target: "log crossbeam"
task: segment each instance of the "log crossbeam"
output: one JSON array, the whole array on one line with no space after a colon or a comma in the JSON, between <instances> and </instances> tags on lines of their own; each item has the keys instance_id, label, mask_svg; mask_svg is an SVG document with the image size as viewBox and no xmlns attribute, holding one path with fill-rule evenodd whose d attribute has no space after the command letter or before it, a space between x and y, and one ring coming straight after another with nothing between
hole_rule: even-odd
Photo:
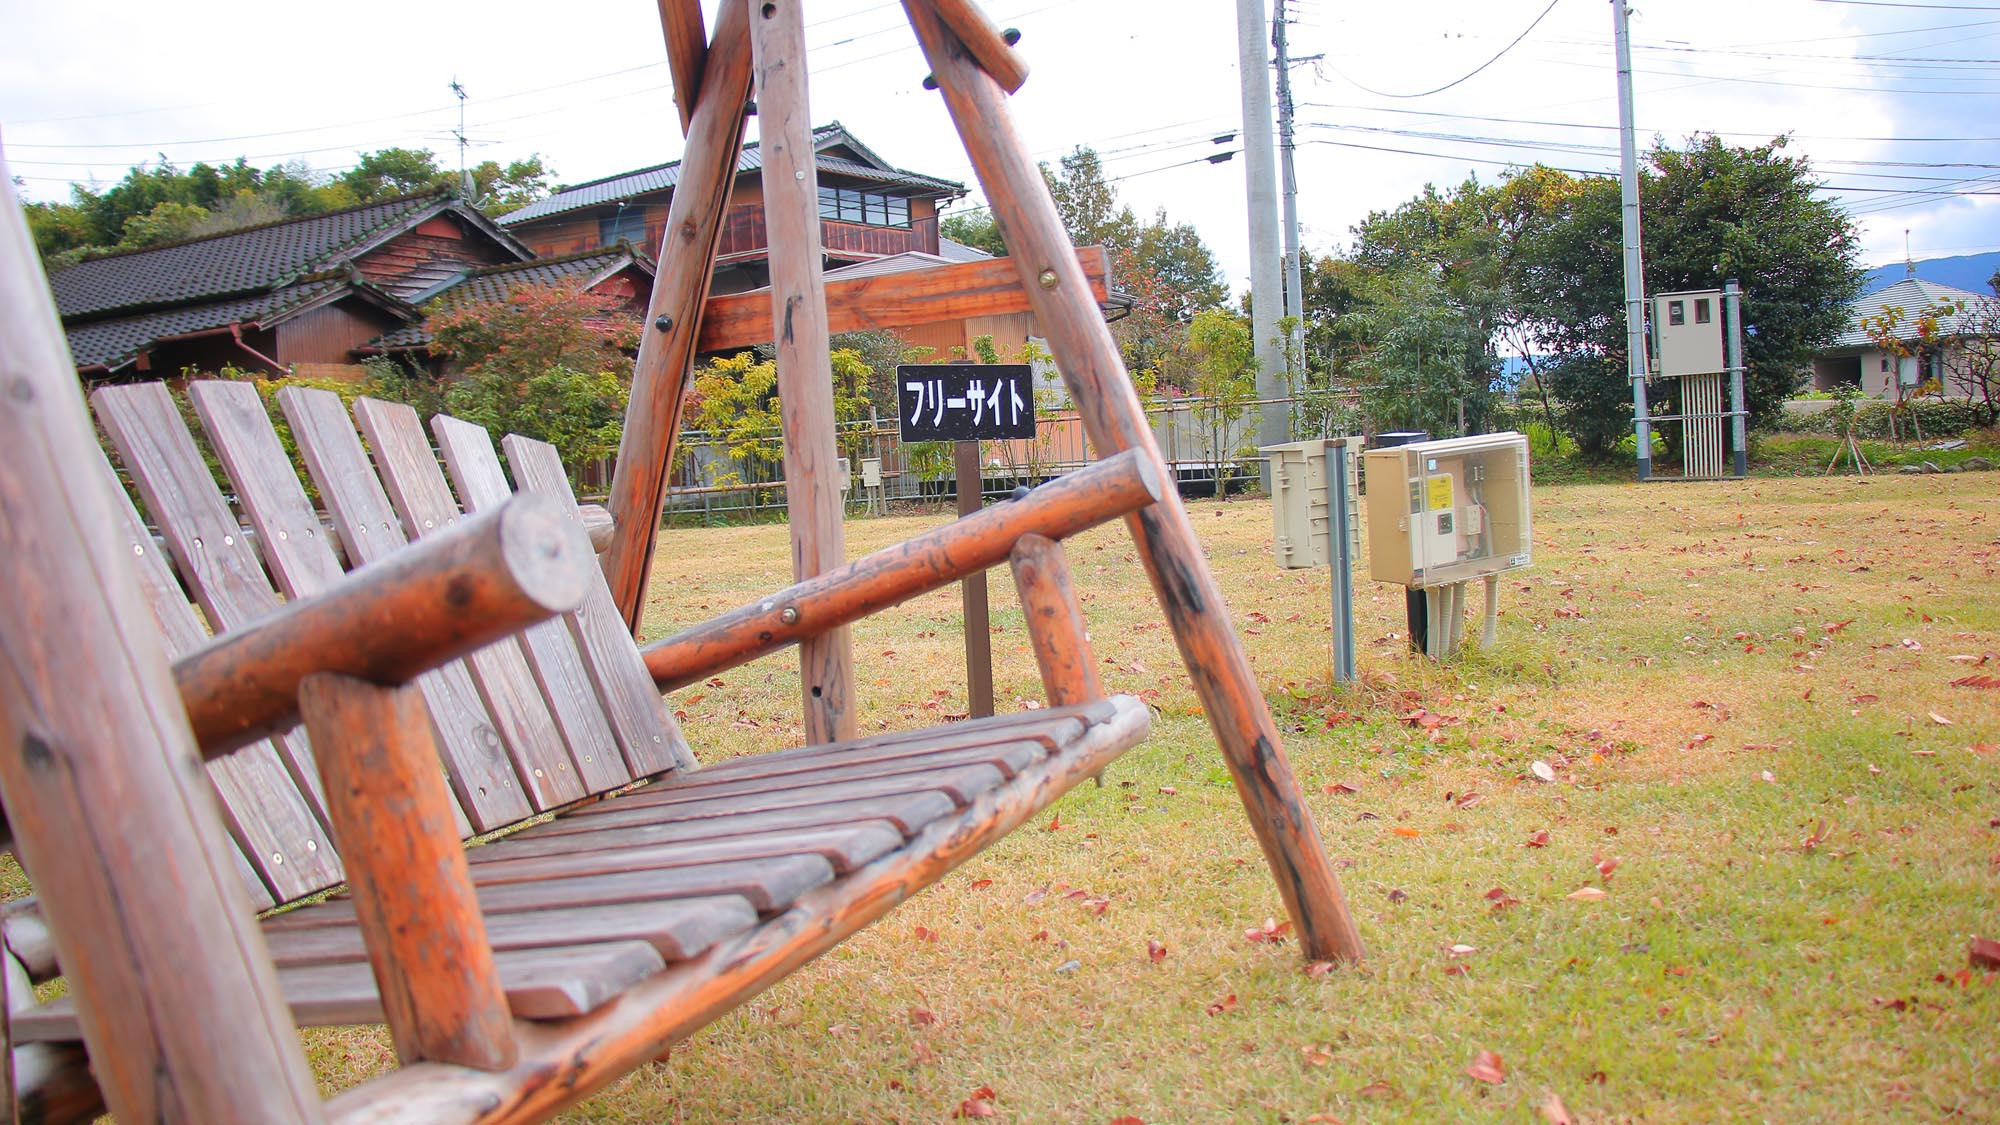
<instances>
[{"instance_id":1,"label":"log crossbeam","mask_svg":"<svg viewBox=\"0 0 2000 1125\"><path fill-rule=\"evenodd\" d=\"M898 545L877 552L649 645L643 651L649 671L662 691L670 691L949 584L1005 561L1019 539L1033 534L1054 541L1158 502L1167 491L1157 471L1134 452L1112 457L1041 485L1019 500L992 506Z\"/></svg>"}]
</instances>

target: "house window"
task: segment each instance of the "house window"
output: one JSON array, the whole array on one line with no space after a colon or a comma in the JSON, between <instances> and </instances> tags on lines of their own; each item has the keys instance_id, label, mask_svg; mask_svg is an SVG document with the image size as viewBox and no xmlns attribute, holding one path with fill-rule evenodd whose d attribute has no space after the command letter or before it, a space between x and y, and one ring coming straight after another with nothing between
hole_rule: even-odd
<instances>
[{"instance_id":1,"label":"house window","mask_svg":"<svg viewBox=\"0 0 2000 1125\"><path fill-rule=\"evenodd\" d=\"M819 215L825 219L875 226L909 227L910 223L908 198L862 191L858 189L821 186L819 190Z\"/></svg>"},{"instance_id":2,"label":"house window","mask_svg":"<svg viewBox=\"0 0 2000 1125\"><path fill-rule=\"evenodd\" d=\"M1698 299L1694 302L1695 320L1697 324L1706 324L1711 323L1711 313L1710 300L1705 299Z\"/></svg>"},{"instance_id":3,"label":"house window","mask_svg":"<svg viewBox=\"0 0 2000 1125\"><path fill-rule=\"evenodd\" d=\"M1685 302L1676 300L1668 303L1669 324L1676 327L1683 326L1686 322Z\"/></svg>"},{"instance_id":4,"label":"house window","mask_svg":"<svg viewBox=\"0 0 2000 1125\"><path fill-rule=\"evenodd\" d=\"M642 207L620 206L614 214L600 219L600 233L599 240L601 245L610 245L623 241L642 247L645 240L645 213Z\"/></svg>"}]
</instances>

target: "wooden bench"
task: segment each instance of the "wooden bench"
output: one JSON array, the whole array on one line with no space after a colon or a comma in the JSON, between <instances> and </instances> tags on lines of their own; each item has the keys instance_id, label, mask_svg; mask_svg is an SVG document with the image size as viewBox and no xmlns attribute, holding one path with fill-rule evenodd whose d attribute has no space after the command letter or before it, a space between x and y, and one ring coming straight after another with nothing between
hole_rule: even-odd
<instances>
[{"instance_id":1,"label":"wooden bench","mask_svg":"<svg viewBox=\"0 0 2000 1125\"><path fill-rule=\"evenodd\" d=\"M1358 958L1359 938L1235 631L1041 177L1009 124L1004 96L1026 76L997 31L965 0L905 0L906 11L1007 237L1025 305L1041 323L1100 461L866 559L845 561L835 482L826 330L798 0L722 4L712 39L693 0L658 4L687 136L609 503L612 526L599 569L551 449L442 418L427 430L409 409L288 388L277 401L307 472L299 477L259 396L242 383L194 383L189 396L227 492L161 386L104 387L90 401L134 488L128 496L101 457L19 205L0 166L0 500L0 797L14 849L42 901L0 911L0 991L10 1043L0 1043L0 1104L27 1120L78 1120L107 1107L126 1121L537 1121L574 1104L873 921L1097 772L1147 732L1143 704L1103 693L1059 542L1083 528L1124 516L1308 958ZM633 644L693 348L701 331L719 220L733 184L754 75L763 150L795 585L641 650ZM1013 569L1050 708L928 729L856 738L849 622L1004 562ZM809 746L698 768L658 694L796 645ZM323 1102L296 1039L298 1023L386 1022L402 1067ZM32 983L60 973L65 995L37 1004ZM345 895L255 917L346 881ZM540 821L469 851L463 839Z\"/></svg>"}]
</instances>

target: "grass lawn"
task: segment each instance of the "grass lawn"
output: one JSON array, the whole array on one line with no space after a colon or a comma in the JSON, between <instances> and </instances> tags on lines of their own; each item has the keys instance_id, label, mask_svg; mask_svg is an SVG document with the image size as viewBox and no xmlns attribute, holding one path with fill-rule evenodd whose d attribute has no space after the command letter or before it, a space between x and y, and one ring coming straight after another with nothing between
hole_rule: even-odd
<instances>
[{"instance_id":1,"label":"grass lawn","mask_svg":"<svg viewBox=\"0 0 2000 1125\"><path fill-rule=\"evenodd\" d=\"M2000 1121L2000 978L1967 968L1971 936L2000 936L2000 690L1950 682L2000 672L2000 475L1966 474L1685 484L1564 485L1536 490L1536 567L1503 583L1500 646L1441 668L1409 656L1401 640L1401 589L1361 584L1360 687L1329 687L1327 572L1275 569L1267 503L1198 503L1193 512L1360 921L1370 955L1363 966L1309 973L1292 942L1247 939L1282 907L1121 526L1080 537L1070 547L1106 682L1157 707L1154 737L1044 816L861 935L569 1115L572 1122L944 1122L982 1086L1001 1120L1052 1122L1538 1121L1552 1093L1582 1122ZM928 596L855 627L864 729L919 725L964 709L957 591ZM646 632L655 637L785 584L790 574L784 527L676 530L663 535ZM673 696L697 751L712 757L790 745L800 735L795 660L788 653ZM1010 582L994 580L997 695L1006 710L1040 694ZM380 1033L345 1029L307 1035L321 1078L341 1087L387 1064ZM851 555L902 539L945 516L851 522ZM1467 1074L1480 1051L1500 1056L1504 1082Z\"/></svg>"}]
</instances>

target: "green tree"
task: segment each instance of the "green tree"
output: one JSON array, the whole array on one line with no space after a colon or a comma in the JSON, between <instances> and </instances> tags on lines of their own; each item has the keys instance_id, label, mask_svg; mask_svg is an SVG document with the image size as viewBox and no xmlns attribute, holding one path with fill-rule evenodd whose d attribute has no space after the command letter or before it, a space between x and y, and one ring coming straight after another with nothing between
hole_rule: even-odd
<instances>
[{"instance_id":1,"label":"green tree","mask_svg":"<svg viewBox=\"0 0 2000 1125\"><path fill-rule=\"evenodd\" d=\"M538 153L503 166L494 161L485 161L469 170L474 184L473 198L476 206L487 215L496 217L517 209L548 195L555 173L546 167Z\"/></svg>"},{"instance_id":2,"label":"green tree","mask_svg":"<svg viewBox=\"0 0 2000 1125\"><path fill-rule=\"evenodd\" d=\"M133 216L125 221L119 242L119 246L135 248L177 241L190 236L203 223L211 217L207 210L198 205L169 200L156 204L148 213Z\"/></svg>"},{"instance_id":3,"label":"green tree","mask_svg":"<svg viewBox=\"0 0 2000 1125\"><path fill-rule=\"evenodd\" d=\"M453 369L443 397L447 411L499 434L517 433L554 444L573 473L586 461L609 456L618 446L639 324L620 309L618 299L591 294L574 284L519 287L502 301L437 303L425 310L434 339L431 352L450 359Z\"/></svg>"},{"instance_id":4,"label":"green tree","mask_svg":"<svg viewBox=\"0 0 2000 1125\"><path fill-rule=\"evenodd\" d=\"M409 194L450 186L457 177L438 168L433 151L427 149L387 148L359 156L354 167L341 174L338 181L352 193L358 202Z\"/></svg>"},{"instance_id":5,"label":"green tree","mask_svg":"<svg viewBox=\"0 0 2000 1125\"><path fill-rule=\"evenodd\" d=\"M1478 320L1469 317L1446 283L1430 268L1415 266L1381 274L1367 284L1367 304L1353 315L1363 348L1352 367L1360 387L1363 413L1376 430L1417 429L1439 436L1478 432L1490 407L1491 385L1498 364L1491 351L1491 334Z\"/></svg>"},{"instance_id":6,"label":"green tree","mask_svg":"<svg viewBox=\"0 0 2000 1125\"><path fill-rule=\"evenodd\" d=\"M997 224L989 208L945 216L940 223L940 233L944 237L1000 257L1007 257L1008 251Z\"/></svg>"},{"instance_id":7,"label":"green tree","mask_svg":"<svg viewBox=\"0 0 2000 1125\"><path fill-rule=\"evenodd\" d=\"M1195 314L1188 328L1188 345L1194 377L1190 389L1196 397L1191 406L1197 421L1197 436L1211 468L1217 496L1226 495L1225 481L1230 465L1251 450L1236 440L1236 427L1256 400L1256 378L1259 368L1249 320L1223 309L1209 309Z\"/></svg>"}]
</instances>

